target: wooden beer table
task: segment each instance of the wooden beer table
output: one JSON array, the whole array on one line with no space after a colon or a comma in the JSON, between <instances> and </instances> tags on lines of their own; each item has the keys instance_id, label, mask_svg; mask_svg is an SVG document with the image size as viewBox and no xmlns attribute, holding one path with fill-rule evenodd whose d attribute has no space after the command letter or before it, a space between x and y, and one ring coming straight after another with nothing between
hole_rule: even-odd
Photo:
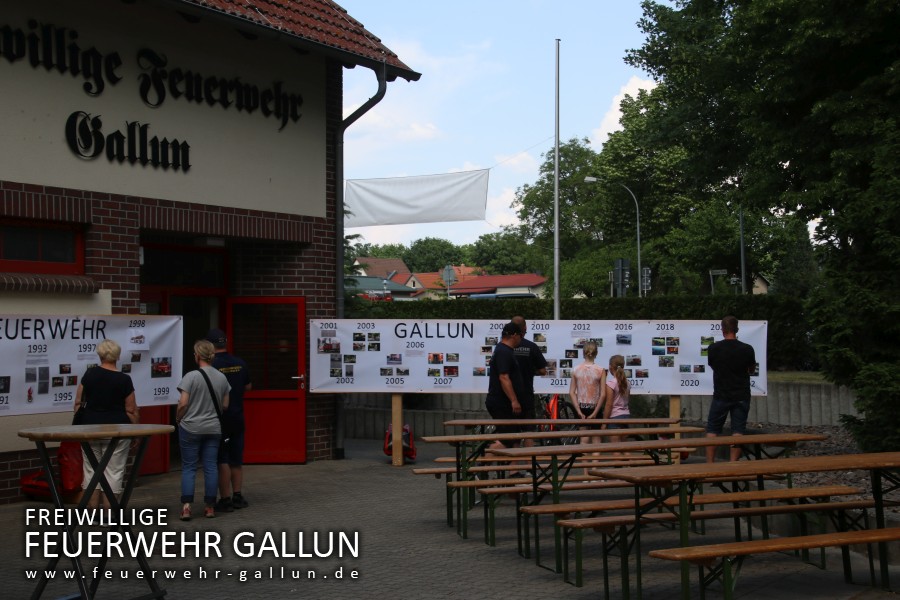
<instances>
[{"instance_id":1,"label":"wooden beer table","mask_svg":"<svg viewBox=\"0 0 900 600\"><path fill-rule=\"evenodd\" d=\"M544 496L538 492L541 484L549 484L551 489L550 496L554 504L559 503L560 490L574 461L581 455L596 452L617 452L642 451L651 455L656 462L661 462L660 453L669 451L673 448L692 448L739 445L753 447L749 455L758 457L762 455L761 447L767 445L789 447L801 442L825 440L827 436L816 434L781 433L777 434L761 434L648 440L598 444L577 444L553 446L508 448L491 450L492 454L509 459L532 458L533 502L538 502ZM590 473L606 479L625 479L610 474L624 472L637 472L641 469L670 469L672 464L651 467L619 467L612 469L591 469ZM562 572L561 545L561 530L555 526L556 572ZM536 460L542 455L550 458L550 468L541 468ZM738 464L751 464L763 461L753 459ZM703 431L702 428L685 428L681 430ZM604 430L622 435L623 430ZM671 463L671 455L667 454L667 462ZM638 501L636 510L640 510L641 505ZM655 430L662 431L664 427Z\"/></svg>"},{"instance_id":2,"label":"wooden beer table","mask_svg":"<svg viewBox=\"0 0 900 600\"><path fill-rule=\"evenodd\" d=\"M703 463L611 469L600 469L593 471L596 475L635 484L635 516L638 524L645 513L658 507L669 497L678 494L679 541L681 547L689 546L690 514L689 496L700 480L716 478L762 477L800 473L834 471L866 470L870 472L876 516L876 528L885 529L884 505L883 496L885 492L900 489L900 478L896 475L900 465L900 452L828 455L711 463ZM878 545L882 584L887 587L888 577L887 545L881 541ZM682 560L681 581L683 598L690 598L690 564ZM640 599L640 526L635 528L637 595ZM656 500L649 503L640 500L648 495ZM885 491L883 482L888 482L891 487ZM763 436L742 436L752 438Z\"/></svg>"}]
</instances>

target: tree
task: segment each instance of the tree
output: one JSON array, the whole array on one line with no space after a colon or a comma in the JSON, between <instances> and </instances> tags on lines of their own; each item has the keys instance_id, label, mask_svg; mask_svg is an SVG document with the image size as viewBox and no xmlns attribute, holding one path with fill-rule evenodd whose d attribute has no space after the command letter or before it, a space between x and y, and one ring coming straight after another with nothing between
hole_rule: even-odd
<instances>
[{"instance_id":1,"label":"tree","mask_svg":"<svg viewBox=\"0 0 900 600\"><path fill-rule=\"evenodd\" d=\"M632 191L640 207L641 227L641 266L650 268L653 274L653 294L672 293L671 280L698 279L697 269L692 265L668 256L673 248L661 240L684 226L683 217L694 209L707 195L688 192L689 187L685 182L682 168L687 154L679 145L662 139L655 131L654 117L665 105L664 85L649 91L641 90L636 97L627 96L620 104L622 129L611 134L593 165L593 170L599 181L590 191L601 205L600 210L609 216L610 222L606 234L608 242L617 244L620 248L612 259L622 257L631 261L634 284L638 282L636 242L636 209L631 195L623 186ZM691 273L671 273L675 269L691 269ZM701 289L695 285L685 288L694 293ZM612 260L607 260L603 266L612 269ZM665 265L670 271L669 277L664 277Z\"/></svg>"},{"instance_id":2,"label":"tree","mask_svg":"<svg viewBox=\"0 0 900 600\"><path fill-rule=\"evenodd\" d=\"M819 283L820 270L814 254L814 249L810 239L808 226L805 220L795 215L780 219L763 230L763 234L769 235L772 239L769 245L772 250L762 271L770 281L769 293L792 296L803 299L807 298L812 289Z\"/></svg>"},{"instance_id":3,"label":"tree","mask_svg":"<svg viewBox=\"0 0 900 600\"><path fill-rule=\"evenodd\" d=\"M595 155L587 139L572 139L560 146L559 189L559 199L560 245L562 257L567 259L577 255L581 250L602 240L604 223L598 216L595 205L588 202L587 185L583 183L584 177L590 174ZM554 152L548 151L541 166L539 180L533 185L526 184L517 190L513 205L522 224L518 231L524 238L536 242L542 249L553 249L554 206Z\"/></svg>"},{"instance_id":4,"label":"tree","mask_svg":"<svg viewBox=\"0 0 900 600\"><path fill-rule=\"evenodd\" d=\"M362 239L361 234L345 234L343 240L343 271L345 275L359 275L359 268L353 265L358 255L356 252L358 245L357 241ZM344 203L343 208L344 215L348 216L353 214Z\"/></svg>"},{"instance_id":5,"label":"tree","mask_svg":"<svg viewBox=\"0 0 900 600\"><path fill-rule=\"evenodd\" d=\"M447 264L456 265L461 264L462 251L450 241L437 238L427 237L413 241L402 256L405 263L411 271L416 273L427 272L435 272L444 268Z\"/></svg>"},{"instance_id":6,"label":"tree","mask_svg":"<svg viewBox=\"0 0 900 600\"><path fill-rule=\"evenodd\" d=\"M358 267L354 266L355 260L359 256L356 252L357 246L352 243L361 238L361 234L351 234L349 235L345 235L343 243L344 247L344 264L343 269L345 275L359 275L360 271Z\"/></svg>"},{"instance_id":7,"label":"tree","mask_svg":"<svg viewBox=\"0 0 900 600\"><path fill-rule=\"evenodd\" d=\"M400 243L388 244L381 245L375 244L363 243L357 245L355 251L357 257L392 258L401 258L409 250L404 244Z\"/></svg>"},{"instance_id":8,"label":"tree","mask_svg":"<svg viewBox=\"0 0 900 600\"><path fill-rule=\"evenodd\" d=\"M643 47L628 54L629 63L645 68L666 87L667 104L656 120L659 134L685 148L691 158L686 175L698 190L705 187L739 193L741 206L780 210L804 220L817 219L816 252L822 275L810 297L809 310L823 368L830 380L853 388L862 417L846 419L863 449L898 449L900 440L900 304L896 300L900 287L900 171L900 127L897 116L900 100L900 8L896 2L827 0L812 3L801 0L679 0L672 6L645 1L641 28L649 35Z\"/></svg>"},{"instance_id":9,"label":"tree","mask_svg":"<svg viewBox=\"0 0 900 600\"><path fill-rule=\"evenodd\" d=\"M468 264L483 267L489 274L515 274L536 272L531 250L527 242L520 233L511 228L499 233L484 234L472 245L472 249Z\"/></svg>"},{"instance_id":10,"label":"tree","mask_svg":"<svg viewBox=\"0 0 900 600\"><path fill-rule=\"evenodd\" d=\"M604 244L599 246L592 252L568 260L561 265L560 288L561 298L583 297L587 298L608 296L610 292L609 274L616 259L625 255L631 250L631 244L627 248L620 244ZM637 289L632 285L632 290Z\"/></svg>"},{"instance_id":11,"label":"tree","mask_svg":"<svg viewBox=\"0 0 900 600\"><path fill-rule=\"evenodd\" d=\"M602 244L609 221L589 184L584 183L585 176L591 175L596 156L586 139L573 139L560 145L559 190L559 242L561 266L571 260L588 261ZM516 230L521 238L530 242L533 247L533 265L546 273L552 273L554 252L554 152L547 152L541 166L539 180L532 185L527 184L518 189L513 204L521 224ZM603 287L598 280L596 289L588 290L589 294L599 293Z\"/></svg>"}]
</instances>

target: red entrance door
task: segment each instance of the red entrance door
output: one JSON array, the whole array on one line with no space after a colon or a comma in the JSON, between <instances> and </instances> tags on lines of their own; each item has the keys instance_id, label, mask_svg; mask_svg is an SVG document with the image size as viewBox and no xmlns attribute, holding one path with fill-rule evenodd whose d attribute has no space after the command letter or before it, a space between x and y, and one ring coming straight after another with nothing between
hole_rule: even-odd
<instances>
[{"instance_id":1,"label":"red entrance door","mask_svg":"<svg viewBox=\"0 0 900 600\"><path fill-rule=\"evenodd\" d=\"M244 459L246 463L304 463L306 459L306 399L305 368L306 362L305 299L298 297L256 297L252 298L229 298L227 302L227 332L231 352L247 361L253 383L252 390L245 395L244 404L246 426Z\"/></svg>"}]
</instances>

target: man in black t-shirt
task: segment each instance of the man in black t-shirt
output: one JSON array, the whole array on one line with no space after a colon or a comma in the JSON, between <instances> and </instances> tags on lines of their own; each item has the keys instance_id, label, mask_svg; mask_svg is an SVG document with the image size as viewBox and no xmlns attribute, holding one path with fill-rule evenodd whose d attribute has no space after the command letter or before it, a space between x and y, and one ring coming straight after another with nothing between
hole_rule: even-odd
<instances>
[{"instance_id":1,"label":"man in black t-shirt","mask_svg":"<svg viewBox=\"0 0 900 600\"><path fill-rule=\"evenodd\" d=\"M205 338L215 346L215 357L211 365L224 374L231 386L229 397L229 405L223 414L223 419L228 425L230 436L229 443L220 446L218 458L219 484L220 498L215 507L218 512L230 512L235 509L247 508L249 504L242 494L244 441L245 425L243 406L243 393L253 388L247 364L244 360L227 352L227 335L220 329L211 329Z\"/></svg>"},{"instance_id":2,"label":"man in black t-shirt","mask_svg":"<svg viewBox=\"0 0 900 600\"><path fill-rule=\"evenodd\" d=\"M526 394L519 366L515 354L515 349L523 338L518 326L511 322L503 326L501 340L496 346L489 365L489 386L485 404L490 415L495 419L509 419L520 418L522 407L520 400ZM521 426L507 425L498 425L495 430L497 433L518 432L522 430ZM514 446L515 442L502 442L498 440L491 447L496 448Z\"/></svg>"},{"instance_id":3,"label":"man in black t-shirt","mask_svg":"<svg viewBox=\"0 0 900 600\"><path fill-rule=\"evenodd\" d=\"M517 315L512 318L511 322L517 325L521 331L522 337L520 345L515 348L515 353L519 366L526 394L519 400L522 406L521 418L528 419L535 418L534 384L533 380L536 375L546 376L547 361L536 344L525 337L527 333L527 325L524 317Z\"/></svg>"},{"instance_id":4,"label":"man in black t-shirt","mask_svg":"<svg viewBox=\"0 0 900 600\"><path fill-rule=\"evenodd\" d=\"M732 434L737 435L745 434L751 396L750 387L750 374L754 372L756 367L755 353L753 347L736 339L738 328L738 320L732 316L727 316L722 320L721 329L724 339L711 345L708 350L708 364L713 370L714 392L706 427L707 437L721 435L726 418L730 415ZM706 462L713 462L715 457L715 447L710 446L706 448ZM732 461L737 460L740 456L741 451L739 447L731 447L730 457Z\"/></svg>"}]
</instances>

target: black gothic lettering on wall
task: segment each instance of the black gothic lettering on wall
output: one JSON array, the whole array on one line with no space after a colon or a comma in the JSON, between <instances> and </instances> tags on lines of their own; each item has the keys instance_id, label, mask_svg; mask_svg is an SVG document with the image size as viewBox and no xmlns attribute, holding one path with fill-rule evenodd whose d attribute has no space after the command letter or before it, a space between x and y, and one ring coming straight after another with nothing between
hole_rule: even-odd
<instances>
[{"instance_id":1,"label":"black gothic lettering on wall","mask_svg":"<svg viewBox=\"0 0 900 600\"><path fill-rule=\"evenodd\" d=\"M107 83L115 86L123 77L116 71L123 63L117 51L105 55L92 46L83 50L78 43L78 32L64 27L60 28L50 24L31 19L28 23L28 31L6 25L0 27L0 55L11 64L26 59L33 68L43 67L47 72L55 69L62 74L69 73L72 77L84 79L83 89L89 96L99 96L104 90Z\"/></svg>"},{"instance_id":2,"label":"black gothic lettering on wall","mask_svg":"<svg viewBox=\"0 0 900 600\"><path fill-rule=\"evenodd\" d=\"M262 115L280 122L279 131L302 118L303 95L289 93L283 89L283 82L277 81L262 89L257 85L243 82L240 77L219 77L177 67L170 67L166 56L147 47L137 52L136 60L139 70L139 96L149 107L158 108L169 98L212 107L217 105L227 110L232 106L238 112L251 114L259 110ZM96 97L103 93L107 85L116 85L124 78L118 71L124 65L119 52L104 53L93 46L81 48L78 31L30 19L26 29L5 25L0 26L0 56L11 64L26 60L35 70L42 67L48 72L53 70L85 80L81 88L89 95Z\"/></svg>"},{"instance_id":3,"label":"black gothic lettering on wall","mask_svg":"<svg viewBox=\"0 0 900 600\"><path fill-rule=\"evenodd\" d=\"M75 111L67 119L65 130L67 144L72 152L86 160L94 159L104 153L110 162L136 164L169 170L187 172L191 169L190 158L190 144L175 139L159 138L155 135L150 137L150 124L135 122L127 122L124 131L118 130L104 136L102 119L82 111Z\"/></svg>"},{"instance_id":4,"label":"black gothic lettering on wall","mask_svg":"<svg viewBox=\"0 0 900 600\"><path fill-rule=\"evenodd\" d=\"M83 112L75 112L67 119L65 131L67 143L72 151L77 155L86 159L94 159L102 152L104 143L101 132L102 123L99 117L92 117L88 114Z\"/></svg>"},{"instance_id":5,"label":"black gothic lettering on wall","mask_svg":"<svg viewBox=\"0 0 900 600\"><path fill-rule=\"evenodd\" d=\"M281 122L280 131L290 122L297 122L301 118L302 96L285 92L281 81L274 81L272 86L261 90L258 86L242 82L239 77L228 79L205 75L201 73L176 67L168 68L168 58L149 48L142 48L137 55L137 64L143 72L138 76L140 97L148 106L159 108L169 96L196 104L205 104L211 107L218 105L226 109L232 106L239 112L253 113L258 109L266 118L273 117Z\"/></svg>"}]
</instances>

